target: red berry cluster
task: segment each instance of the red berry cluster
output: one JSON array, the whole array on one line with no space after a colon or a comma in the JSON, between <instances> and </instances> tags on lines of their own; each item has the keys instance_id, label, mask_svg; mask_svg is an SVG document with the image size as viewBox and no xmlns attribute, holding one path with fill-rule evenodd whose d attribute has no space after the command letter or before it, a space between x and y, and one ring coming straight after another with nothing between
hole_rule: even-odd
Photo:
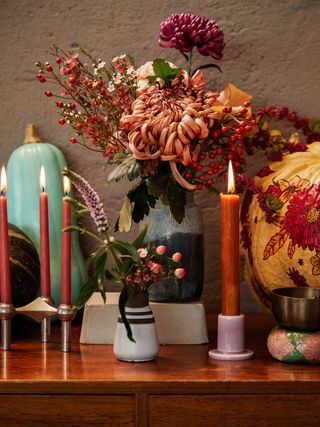
<instances>
[{"instance_id":1,"label":"red berry cluster","mask_svg":"<svg viewBox=\"0 0 320 427\"><path fill-rule=\"evenodd\" d=\"M257 114L262 118L266 116L278 120L286 120L292 124L296 130L301 130L303 134L307 137L307 143L310 143L319 139L320 136L319 133L313 131L310 126L310 121L308 118L298 115L295 111L291 111L285 106L279 107L277 108L273 106L266 107L259 107Z\"/></svg>"},{"instance_id":2,"label":"red berry cluster","mask_svg":"<svg viewBox=\"0 0 320 427\"><path fill-rule=\"evenodd\" d=\"M55 66L48 62L44 64L38 62L39 71L37 77L40 83L50 82L56 84L61 91L55 94L50 90L45 91L45 96L59 99L54 103L58 108L60 117L59 124L64 126L67 122L77 134L69 139L72 144L80 143L96 151L101 151L104 157L111 158L115 152L124 151L126 144L118 130L118 123L123 112L129 108L133 100L135 77L128 73L131 63L127 57L122 57L115 61L111 68L107 69L104 62L100 60L96 61L88 54L83 54L93 63L91 67L81 61L78 54L67 52L56 47L50 52L55 58Z\"/></svg>"},{"instance_id":3,"label":"red berry cluster","mask_svg":"<svg viewBox=\"0 0 320 427\"><path fill-rule=\"evenodd\" d=\"M190 167L186 171L184 176L189 181L196 183L198 191L204 187L211 188L219 179L226 174L229 161L231 160L237 173L242 172L245 161L244 154L252 152L252 139L257 131L257 121L250 116L250 102L246 101L241 108L226 107L222 110L222 114L220 120L216 121L210 132L209 138L205 140L202 144L195 143L191 148L193 151L193 161Z\"/></svg>"}]
</instances>

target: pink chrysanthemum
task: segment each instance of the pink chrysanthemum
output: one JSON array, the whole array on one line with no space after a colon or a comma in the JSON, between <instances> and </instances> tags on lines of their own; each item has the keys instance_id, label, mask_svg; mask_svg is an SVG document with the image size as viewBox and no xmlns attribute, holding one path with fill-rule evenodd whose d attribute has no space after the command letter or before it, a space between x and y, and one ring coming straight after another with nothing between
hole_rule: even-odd
<instances>
[{"instance_id":1,"label":"pink chrysanthemum","mask_svg":"<svg viewBox=\"0 0 320 427\"><path fill-rule=\"evenodd\" d=\"M185 188L191 190L195 189L194 185L188 182L179 174L176 163L181 163L186 166L190 165L192 161L191 143L194 139L203 140L208 137L209 129L213 126L214 120L218 114L211 108L219 94L204 90L205 82L202 72L198 71L191 78L186 71L182 71L177 74L176 78L171 81L170 86L164 86L163 82L157 82L153 85L141 91L140 95L132 104L132 113L121 117L120 128L128 130L129 148L137 160L156 160L169 161L176 180Z\"/></svg>"},{"instance_id":2,"label":"pink chrysanthemum","mask_svg":"<svg viewBox=\"0 0 320 427\"><path fill-rule=\"evenodd\" d=\"M304 249L320 251L320 183L298 192L291 198L283 224L293 243Z\"/></svg>"},{"instance_id":3,"label":"pink chrysanthemum","mask_svg":"<svg viewBox=\"0 0 320 427\"><path fill-rule=\"evenodd\" d=\"M222 59L224 44L224 35L222 30L214 20L210 20L201 16L189 14L172 14L167 20L162 22L160 26L160 30L159 45L164 48L174 48L183 53L191 52L195 45L202 55L211 57L218 60Z\"/></svg>"}]
</instances>

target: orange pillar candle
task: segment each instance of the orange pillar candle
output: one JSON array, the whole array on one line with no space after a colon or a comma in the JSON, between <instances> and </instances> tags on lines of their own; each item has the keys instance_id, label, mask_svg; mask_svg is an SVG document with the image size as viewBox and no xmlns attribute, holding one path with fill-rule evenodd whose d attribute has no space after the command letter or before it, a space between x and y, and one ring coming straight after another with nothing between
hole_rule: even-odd
<instances>
[{"instance_id":1,"label":"orange pillar candle","mask_svg":"<svg viewBox=\"0 0 320 427\"><path fill-rule=\"evenodd\" d=\"M42 165L40 173L40 187L41 189L39 201L40 227L40 266L41 288L40 286L41 297L49 298L51 294L50 273L50 264L49 233L49 226L48 203L48 194L49 193L45 192L46 180L44 167Z\"/></svg>"},{"instance_id":2,"label":"orange pillar candle","mask_svg":"<svg viewBox=\"0 0 320 427\"><path fill-rule=\"evenodd\" d=\"M7 200L5 195L7 184L6 173L4 167L2 167L1 174L1 184L0 207L0 272L1 294L1 303L11 304L11 294L10 271L10 260L9 241L8 230L7 207Z\"/></svg>"},{"instance_id":3,"label":"orange pillar candle","mask_svg":"<svg viewBox=\"0 0 320 427\"><path fill-rule=\"evenodd\" d=\"M231 162L230 160L228 171L228 194L220 194L221 210L221 228L222 246L221 250L222 264L222 314L228 316L239 315L240 311L239 306L240 293L239 280L239 211L240 199L239 195L235 194L234 176Z\"/></svg>"},{"instance_id":4,"label":"orange pillar candle","mask_svg":"<svg viewBox=\"0 0 320 427\"><path fill-rule=\"evenodd\" d=\"M68 177L64 176L64 189L65 197L62 198L62 225L61 248L61 304L71 305L71 233L69 232L63 231L63 229L71 225L71 204L66 201L68 192L70 191L70 181Z\"/></svg>"}]
</instances>

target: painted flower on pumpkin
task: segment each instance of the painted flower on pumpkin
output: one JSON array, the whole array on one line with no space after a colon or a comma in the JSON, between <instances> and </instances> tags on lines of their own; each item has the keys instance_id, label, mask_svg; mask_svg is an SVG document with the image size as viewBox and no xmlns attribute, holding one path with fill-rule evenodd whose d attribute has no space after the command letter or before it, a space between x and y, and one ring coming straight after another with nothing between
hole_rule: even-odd
<instances>
[{"instance_id":1,"label":"painted flower on pumpkin","mask_svg":"<svg viewBox=\"0 0 320 427\"><path fill-rule=\"evenodd\" d=\"M128 130L129 147L135 158L139 160L154 160L169 161L175 179L186 189L193 190L196 186L186 181L180 174L177 167L177 163L181 163L185 166L191 165L192 157L190 142L196 139L203 140L208 137L210 130L218 113L211 108L219 94L210 91L204 92L205 82L203 72L197 71L191 78L186 71L181 71L171 82L169 86L165 86L163 81L159 80L153 85L143 90L136 100L132 104L132 113L124 116L120 122L121 128Z\"/></svg>"},{"instance_id":2,"label":"painted flower on pumpkin","mask_svg":"<svg viewBox=\"0 0 320 427\"><path fill-rule=\"evenodd\" d=\"M310 261L313 267L312 270L312 274L315 275L320 275L320 253L318 253L310 259Z\"/></svg>"},{"instance_id":3,"label":"painted flower on pumpkin","mask_svg":"<svg viewBox=\"0 0 320 427\"><path fill-rule=\"evenodd\" d=\"M284 203L288 202L288 201L295 192L301 191L307 187L309 185L310 181L306 179L302 179L297 174L294 178L289 181L288 181L284 179L278 179L277 183L282 193L280 197L280 200Z\"/></svg>"},{"instance_id":4,"label":"painted flower on pumpkin","mask_svg":"<svg viewBox=\"0 0 320 427\"><path fill-rule=\"evenodd\" d=\"M278 185L269 185L265 193L266 205L267 203L268 208L272 210L272 211L276 211L280 210L283 206L283 202L281 201L281 197L282 193Z\"/></svg>"},{"instance_id":5,"label":"painted flower on pumpkin","mask_svg":"<svg viewBox=\"0 0 320 427\"><path fill-rule=\"evenodd\" d=\"M164 48L174 48L178 50L182 53L187 53L192 51L196 46L200 54L211 57L218 60L222 59L223 55L224 41L224 35L222 30L214 20L210 20L201 16L189 14L172 14L167 20L162 22L160 26L159 45Z\"/></svg>"},{"instance_id":6,"label":"painted flower on pumpkin","mask_svg":"<svg viewBox=\"0 0 320 427\"><path fill-rule=\"evenodd\" d=\"M308 285L305 276L298 271L297 269L293 268L289 268L287 274L289 277L297 287L308 287Z\"/></svg>"},{"instance_id":7,"label":"painted flower on pumpkin","mask_svg":"<svg viewBox=\"0 0 320 427\"><path fill-rule=\"evenodd\" d=\"M294 244L305 249L320 251L320 184L313 185L309 188L299 191L292 196L284 219L283 226Z\"/></svg>"},{"instance_id":8,"label":"painted flower on pumpkin","mask_svg":"<svg viewBox=\"0 0 320 427\"><path fill-rule=\"evenodd\" d=\"M278 185L277 185L271 184L273 185L269 185L265 193L267 195L271 195L279 198L281 195L281 191Z\"/></svg>"}]
</instances>

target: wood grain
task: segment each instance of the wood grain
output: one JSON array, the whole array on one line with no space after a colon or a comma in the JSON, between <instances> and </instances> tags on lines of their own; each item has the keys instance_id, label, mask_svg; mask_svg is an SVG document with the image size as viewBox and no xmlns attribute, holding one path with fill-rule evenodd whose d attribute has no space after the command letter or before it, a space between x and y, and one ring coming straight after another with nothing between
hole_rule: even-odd
<instances>
[{"instance_id":1,"label":"wood grain","mask_svg":"<svg viewBox=\"0 0 320 427\"><path fill-rule=\"evenodd\" d=\"M153 362L139 364L120 362L114 357L111 345L79 345L80 324L73 326L72 352L63 354L60 350L60 329L57 324L53 328L53 342L41 345L39 325L13 323L12 351L0 353L0 425L51 425L82 425L106 425L113 426L134 425L138 427L177 426L262 427L271 425L275 427L320 426L320 366L286 364L275 361L268 353L266 343L268 333L275 324L268 316L247 316L246 346L255 352L254 358L246 361L209 361L208 351L216 345L216 316L208 316L210 345L173 345L161 346L159 357ZM66 418L61 418L61 413L67 413Z\"/></svg>"},{"instance_id":2,"label":"wood grain","mask_svg":"<svg viewBox=\"0 0 320 427\"><path fill-rule=\"evenodd\" d=\"M127 427L135 425L135 419L134 396L50 396L46 395L38 396L31 395L25 396L14 396L2 395L0 401L0 411L1 415L0 422L0 426L56 426L60 425L71 426L84 426L92 425L93 419L95 425L113 427Z\"/></svg>"},{"instance_id":3,"label":"wood grain","mask_svg":"<svg viewBox=\"0 0 320 427\"><path fill-rule=\"evenodd\" d=\"M303 395L284 396L280 395L238 396L240 395L224 396L219 395L213 396L170 396L150 396L149 403L149 419L151 427L165 427L169 426L182 427L192 427L196 426L207 427L217 426L222 427L237 427L241 426L252 427L302 427L320 427L320 396L311 395L307 396Z\"/></svg>"}]
</instances>

